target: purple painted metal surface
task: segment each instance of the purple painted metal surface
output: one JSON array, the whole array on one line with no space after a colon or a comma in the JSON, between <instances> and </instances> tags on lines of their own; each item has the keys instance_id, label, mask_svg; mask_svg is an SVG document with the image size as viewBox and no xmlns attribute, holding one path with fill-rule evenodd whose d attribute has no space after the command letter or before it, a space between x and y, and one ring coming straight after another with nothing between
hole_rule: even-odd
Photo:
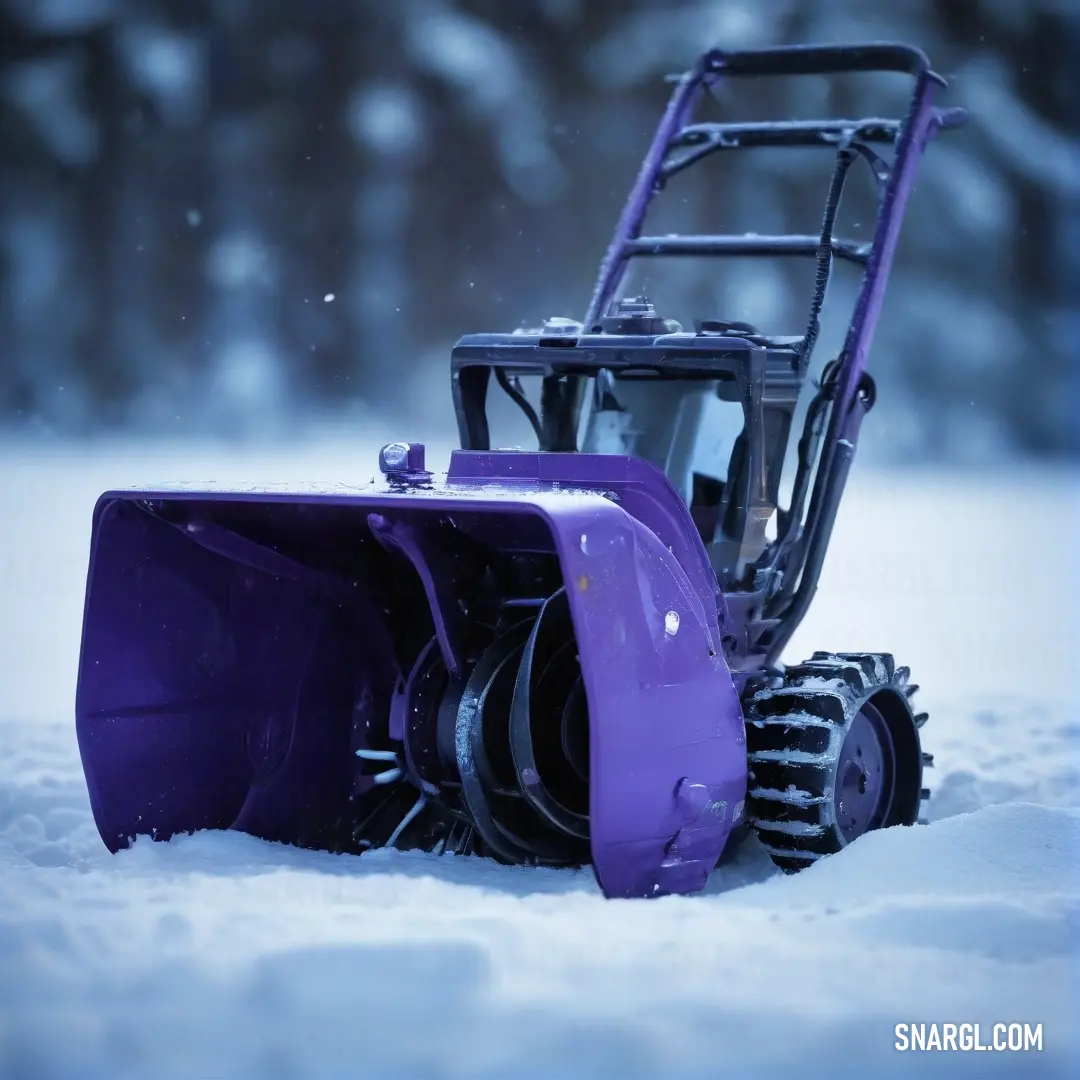
<instances>
[{"instance_id":1,"label":"purple painted metal surface","mask_svg":"<svg viewBox=\"0 0 1080 1080\"><path fill-rule=\"evenodd\" d=\"M759 663L774 666L808 608L816 587L838 506L854 455L861 423L872 403L873 391L866 364L918 162L928 141L940 130L964 124L965 110L934 108L934 91L947 85L921 50L901 43L873 42L849 45L795 45L746 50L710 49L679 77L603 258L583 324L590 331L619 299L631 258L644 255L731 254L814 255L819 263L806 332L796 350L803 365L811 361L832 260L842 257L865 265L843 349L832 373L836 385L830 387L827 431L822 439L804 525L774 546L771 572L779 569L785 585L769 601L768 619L776 622L775 630L764 635ZM820 146L835 149L837 160L820 236L641 236L652 203L675 174L719 147L736 148L743 145ZM833 75L844 72L896 72L911 76L914 86L906 116L901 120L884 119L687 124L706 90L723 80L745 76ZM849 164L864 155L878 184L879 200L873 240L868 245L838 240L831 232ZM575 375L561 394L567 410L557 429L578 431L586 379ZM752 501L760 505L764 485L763 464L767 448L754 446L759 490ZM892 161L883 160L871 151L869 143L892 144ZM694 150L681 161L670 157L676 147ZM800 512L806 503L804 490L799 497Z\"/></svg>"},{"instance_id":2,"label":"purple painted metal surface","mask_svg":"<svg viewBox=\"0 0 1080 1080\"><path fill-rule=\"evenodd\" d=\"M748 772L740 694L747 680L767 676L810 602L873 387L865 366L918 157L935 131L964 122L963 111L934 109L932 91L943 83L919 49L873 43L705 53L680 79L616 227L586 318L586 341L619 292L630 257L682 253L815 255L819 274L801 343L745 347L749 460L746 517L767 503L761 424L769 348L806 373L833 257L866 263L845 345L816 401L830 410L804 521L809 471L796 483L798 514L748 586L739 563L722 562L729 606L688 507L658 469L636 458L570 453L456 452L444 482L434 481L421 443L391 443L379 453L382 486L284 493L275 490L110 492L95 510L77 701L77 730L95 821L113 851L139 836L228 827L303 846L356 850L358 823L392 846L428 804L481 836L479 849L518 861L578 864L585 849L608 896L646 896L700 889L742 817ZM835 145L838 156L820 236L641 237L648 204L671 176L713 149L746 145ZM915 90L906 119L684 126L704 89L723 76L833 73L894 70L914 76ZM880 711L869 705L853 722L837 763L835 790L822 797L843 837L890 819L898 750ZM547 451L575 447L585 374L566 375L569 346L554 364L542 337L536 344L553 413L531 418ZM874 239L868 246L835 239L831 230L846 171L858 152L871 163L881 199ZM489 446L484 400L490 369L455 398L467 446ZM496 336L455 351L455 361L494 363L501 382L523 355L516 340L510 365ZM553 787L544 773L554 748L568 771ZM895 145L892 163L881 162L860 140ZM918 722L908 715L914 735L907 753L919 768ZM503 724L503 746L489 746L491 723ZM791 398L772 396L771 406L795 408L799 382ZM674 147L698 147L685 161L669 158Z\"/></svg>"},{"instance_id":3,"label":"purple painted metal surface","mask_svg":"<svg viewBox=\"0 0 1080 1080\"><path fill-rule=\"evenodd\" d=\"M639 234L650 203L656 192L657 179L673 138L685 124L704 88L702 81L703 58L688 72L680 77L651 143L617 224L614 236L601 263L598 280L584 320L584 326L589 327L606 314L623 278L627 261L624 245Z\"/></svg>"},{"instance_id":4,"label":"purple painted metal surface","mask_svg":"<svg viewBox=\"0 0 1080 1080\"><path fill-rule=\"evenodd\" d=\"M722 851L743 801L746 779L743 722L738 695L719 649L715 582L682 503L659 471L635 459L588 456L457 452L446 484L335 493L218 492L109 492L95 510L77 705L77 730L96 823L113 851L138 834L168 835L203 828L237 828L273 840L328 847L351 791L351 757L374 729L387 732L397 671L388 616L377 604L378 582L363 576L337 577L283 551L302 530L305 551L376 544L398 522L421 537L449 516L490 539L527 536L557 554L573 620L589 714L591 847L596 875L608 896L642 896L699 889ZM174 522L207 521L227 517L235 545L198 543L205 533ZM426 559L425 595L434 613L444 606L446 567ZM262 566L253 553L269 551L280 559Z\"/></svg>"},{"instance_id":5,"label":"purple painted metal surface","mask_svg":"<svg viewBox=\"0 0 1080 1080\"><path fill-rule=\"evenodd\" d=\"M401 520L382 513L372 512L367 515L367 527L383 546L401 551L413 566L422 582L434 623L436 638L447 669L454 676L462 670L464 662L462 644L464 634L463 615L456 602L454 572L445 553L432 543L430 535L421 524Z\"/></svg>"}]
</instances>

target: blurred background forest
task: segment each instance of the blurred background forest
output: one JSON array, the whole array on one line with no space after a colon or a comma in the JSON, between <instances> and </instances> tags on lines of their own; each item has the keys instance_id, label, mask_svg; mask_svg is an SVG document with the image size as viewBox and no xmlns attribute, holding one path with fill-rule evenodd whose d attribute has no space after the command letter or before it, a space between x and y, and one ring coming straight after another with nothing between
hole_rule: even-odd
<instances>
[{"instance_id":1,"label":"blurred background forest","mask_svg":"<svg viewBox=\"0 0 1080 1080\"><path fill-rule=\"evenodd\" d=\"M1080 58L1077 3L1064 0L173 0L0 0L0 425L60 438L112 430L189 435L275 435L334 416L359 425L372 410L409 417L408 438L450 430L448 348L461 333L534 325L552 314L581 318L608 237L669 90L662 76L685 68L703 47L899 38L922 46L953 85L945 102L970 108L973 122L933 143L917 184L872 362L882 393L867 436L877 457L905 462L1079 457L1080 115L1074 95ZM827 180L798 158L777 162L767 156L693 179L672 206L676 227L816 231ZM779 332L801 332L808 291L769 264L741 262L687 266L655 289L668 306L709 318L749 318ZM876 115L883 99L783 80L742 100L762 114ZM833 318L817 357L826 359L843 326ZM850 284L829 295L842 309Z\"/></svg>"}]
</instances>

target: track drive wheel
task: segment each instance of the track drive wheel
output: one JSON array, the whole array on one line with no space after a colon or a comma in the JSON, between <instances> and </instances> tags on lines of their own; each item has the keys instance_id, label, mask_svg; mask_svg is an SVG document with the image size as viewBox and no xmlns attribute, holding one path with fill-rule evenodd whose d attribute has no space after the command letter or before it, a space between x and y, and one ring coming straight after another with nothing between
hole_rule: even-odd
<instances>
[{"instance_id":1,"label":"track drive wheel","mask_svg":"<svg viewBox=\"0 0 1080 1080\"><path fill-rule=\"evenodd\" d=\"M775 863L788 873L801 870L820 857L836 852L866 832L896 825L912 825L919 821L920 807L930 794L923 786L923 769L932 765L932 757L922 751L920 734L928 715L914 713L910 700L917 687L909 681L909 669L895 666L892 655L816 652L808 662L787 668L782 679L750 695L745 702L747 747L750 778L747 808L749 820Z\"/></svg>"}]
</instances>

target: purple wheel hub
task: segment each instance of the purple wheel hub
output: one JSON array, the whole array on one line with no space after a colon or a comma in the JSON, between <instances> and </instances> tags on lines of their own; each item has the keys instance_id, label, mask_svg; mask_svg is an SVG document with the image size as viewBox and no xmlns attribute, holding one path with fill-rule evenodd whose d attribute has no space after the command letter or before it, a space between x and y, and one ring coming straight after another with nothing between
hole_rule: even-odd
<instances>
[{"instance_id":1,"label":"purple wheel hub","mask_svg":"<svg viewBox=\"0 0 1080 1080\"><path fill-rule=\"evenodd\" d=\"M834 803L837 825L846 843L850 842L865 832L882 827L890 818L897 783L895 746L889 726L879 707L871 700L863 704L850 726L841 748L838 764Z\"/></svg>"}]
</instances>

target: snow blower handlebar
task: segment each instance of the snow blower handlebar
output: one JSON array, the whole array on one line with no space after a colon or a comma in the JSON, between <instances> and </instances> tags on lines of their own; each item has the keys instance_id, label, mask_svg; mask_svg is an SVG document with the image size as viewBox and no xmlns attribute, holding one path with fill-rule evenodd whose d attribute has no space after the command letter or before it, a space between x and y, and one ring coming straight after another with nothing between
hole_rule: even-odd
<instances>
[{"instance_id":1,"label":"snow blower handlebar","mask_svg":"<svg viewBox=\"0 0 1080 1080\"><path fill-rule=\"evenodd\" d=\"M772 546L770 570L777 582L766 614L776 627L768 636L768 662L774 664L806 610L813 595L854 452L861 420L873 403L874 388L865 366L921 151L937 131L965 123L965 110L934 108L934 90L947 85L921 50L898 43L874 43L849 46L800 46L744 51L713 50L702 55L694 67L680 76L606 252L585 320L586 328L598 323L617 299L631 258L662 255L813 256L818 262L805 335L795 347L805 373L818 335L819 320L834 257L863 266L863 277L841 355L829 369L819 408L806 424L820 423L828 411L828 427L821 445L805 522L799 520L810 479L811 461L801 462L797 506L787 513L780 542ZM753 147L806 147L834 147L837 157L819 235L641 236L641 229L651 202L672 177L714 152ZM687 124L703 90L721 76L828 75L858 72L893 72L912 75L916 83L904 119L823 120ZM878 214L874 237L866 244L833 236L836 213L849 167L860 156L872 169L878 190ZM544 415L543 432L554 448L573 448L584 396L584 378L571 378L561 391L545 386L545 399L558 404L563 415ZM872 143L894 146L893 160L889 163L871 149Z\"/></svg>"},{"instance_id":2,"label":"snow blower handlebar","mask_svg":"<svg viewBox=\"0 0 1080 1080\"><path fill-rule=\"evenodd\" d=\"M800 46L738 51L712 50L702 55L691 69L674 78L677 84L650 146L605 255L584 322L590 327L604 314L618 290L629 256L642 253L637 239L650 203L669 177L714 150L762 145L790 146L838 143L841 138L891 142L902 132L899 121L781 121L762 124L718 124L685 126L704 89L722 75L750 76L836 74L873 71L906 73L916 76L919 84L913 100L920 99L920 90L933 84L945 86L945 79L931 71L928 58L920 49L893 42L848 46ZM671 169L666 160L672 149L705 128L715 137L705 150ZM757 237L730 237L728 251L714 253L753 254L764 246ZM784 245L774 245L762 254L816 254L817 241L796 245L788 238L788 251L773 250Z\"/></svg>"},{"instance_id":3,"label":"snow blower handlebar","mask_svg":"<svg viewBox=\"0 0 1080 1080\"><path fill-rule=\"evenodd\" d=\"M775 663L808 608L816 589L835 518L855 453L862 420L875 401L874 383L867 371L867 358L882 306L906 204L914 184L920 153L937 131L965 123L968 114L962 109L939 110L931 105L935 86L945 82L925 65L920 70L909 110L896 141L895 155L891 165L875 167L880 193L878 217L856 303L841 352L832 372L831 403L828 426L821 450L810 506L803 531L806 543L798 574L787 573L788 587L775 599L770 616L781 620L778 631L771 640L767 663ZM817 292L806 340L810 348L817 333L816 317L824 289Z\"/></svg>"}]
</instances>

